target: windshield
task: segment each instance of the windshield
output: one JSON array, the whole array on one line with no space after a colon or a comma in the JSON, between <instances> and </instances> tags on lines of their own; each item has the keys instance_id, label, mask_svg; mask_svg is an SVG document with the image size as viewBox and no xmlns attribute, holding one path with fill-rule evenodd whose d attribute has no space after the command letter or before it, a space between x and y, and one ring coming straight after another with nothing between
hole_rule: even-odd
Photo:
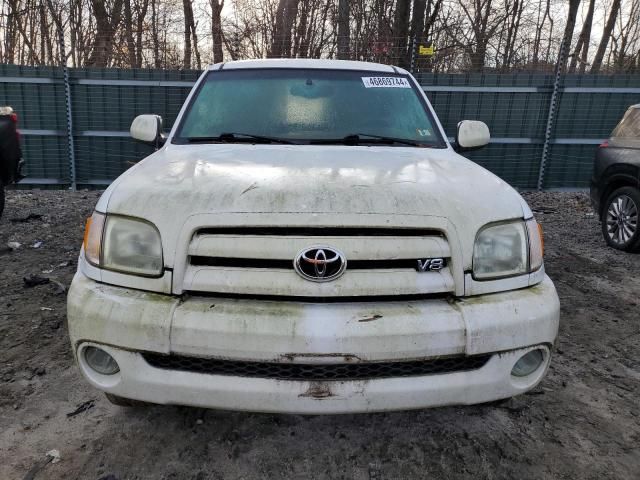
<instances>
[{"instance_id":1,"label":"windshield","mask_svg":"<svg viewBox=\"0 0 640 480\"><path fill-rule=\"evenodd\" d=\"M189 106L177 131L174 143L248 141L254 143L320 143L408 145L434 147L446 146L421 95L407 76L386 73L338 70L302 69L247 69L210 72L200 86Z\"/></svg>"}]
</instances>

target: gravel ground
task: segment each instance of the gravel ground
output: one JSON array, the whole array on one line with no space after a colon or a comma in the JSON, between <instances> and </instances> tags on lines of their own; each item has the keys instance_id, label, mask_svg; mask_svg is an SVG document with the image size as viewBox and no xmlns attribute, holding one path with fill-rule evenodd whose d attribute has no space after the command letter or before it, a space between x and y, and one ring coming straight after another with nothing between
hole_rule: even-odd
<instances>
[{"instance_id":1,"label":"gravel ground","mask_svg":"<svg viewBox=\"0 0 640 480\"><path fill-rule=\"evenodd\" d=\"M381 479L404 478L446 478L501 479L526 478L637 479L640 475L640 322L638 316L640 284L640 255L625 254L606 248L585 194L551 193L525 195L546 231L546 265L561 297L562 313L559 343L548 376L535 390L499 406L449 407L422 411L378 414L331 416L303 416L236 413L177 407L116 408L82 379L72 360L65 324L65 295L61 286L70 285L85 220L100 194L96 192L8 191L6 212L0 223L0 479L39 479L129 479L310 478ZM23 279L32 275L51 278L49 283L27 288ZM60 462L48 463L46 453L53 449L60 451ZM22 244L15 252L5 247L10 241ZM23 222L10 221L30 214L37 216ZM79 407L87 409L69 417Z\"/></svg>"}]
</instances>

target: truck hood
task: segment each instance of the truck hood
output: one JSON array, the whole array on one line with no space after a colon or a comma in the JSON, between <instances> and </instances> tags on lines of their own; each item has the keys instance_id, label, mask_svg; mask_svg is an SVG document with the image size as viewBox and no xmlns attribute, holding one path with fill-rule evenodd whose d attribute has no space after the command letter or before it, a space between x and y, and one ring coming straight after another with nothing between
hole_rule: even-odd
<instances>
[{"instance_id":1,"label":"truck hood","mask_svg":"<svg viewBox=\"0 0 640 480\"><path fill-rule=\"evenodd\" d=\"M415 216L417 225L425 216L445 218L456 228L464 251L471 247L478 229L489 222L523 217L528 208L518 193L503 181L483 168L448 149L428 149L410 147L216 144L183 146L169 144L126 172L109 187L97 205L98 211L144 218L154 223L162 235L166 261L170 264L180 230L187 218L199 214L269 214L274 224L278 224L278 214L298 214L302 225L318 214L330 214L336 225L362 224L362 216L376 214L388 218L387 223L392 225L396 217ZM351 220L360 217L356 223Z\"/></svg>"}]
</instances>

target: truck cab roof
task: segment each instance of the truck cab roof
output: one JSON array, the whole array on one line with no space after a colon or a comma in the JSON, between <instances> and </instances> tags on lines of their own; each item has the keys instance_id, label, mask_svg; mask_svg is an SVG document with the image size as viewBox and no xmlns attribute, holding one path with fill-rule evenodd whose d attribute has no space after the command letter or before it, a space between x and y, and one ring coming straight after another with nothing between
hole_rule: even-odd
<instances>
[{"instance_id":1,"label":"truck cab roof","mask_svg":"<svg viewBox=\"0 0 640 480\"><path fill-rule=\"evenodd\" d=\"M317 69L340 70L371 71L383 73L394 73L407 74L407 71L398 67L376 63L345 60L309 59L256 59L252 60L244 60L225 62L209 65L208 70L249 69L267 69L282 68Z\"/></svg>"}]
</instances>

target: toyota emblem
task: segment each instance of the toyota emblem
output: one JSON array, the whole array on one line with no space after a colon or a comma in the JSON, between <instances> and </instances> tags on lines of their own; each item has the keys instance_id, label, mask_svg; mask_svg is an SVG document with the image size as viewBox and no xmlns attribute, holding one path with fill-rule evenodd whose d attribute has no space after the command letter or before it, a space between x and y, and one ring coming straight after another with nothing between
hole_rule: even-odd
<instances>
[{"instance_id":1,"label":"toyota emblem","mask_svg":"<svg viewBox=\"0 0 640 480\"><path fill-rule=\"evenodd\" d=\"M326 246L312 246L301 251L296 257L294 263L294 268L299 275L307 280L318 282L324 282L334 280L341 276L345 271L347 263L343 254L334 248Z\"/></svg>"}]
</instances>

